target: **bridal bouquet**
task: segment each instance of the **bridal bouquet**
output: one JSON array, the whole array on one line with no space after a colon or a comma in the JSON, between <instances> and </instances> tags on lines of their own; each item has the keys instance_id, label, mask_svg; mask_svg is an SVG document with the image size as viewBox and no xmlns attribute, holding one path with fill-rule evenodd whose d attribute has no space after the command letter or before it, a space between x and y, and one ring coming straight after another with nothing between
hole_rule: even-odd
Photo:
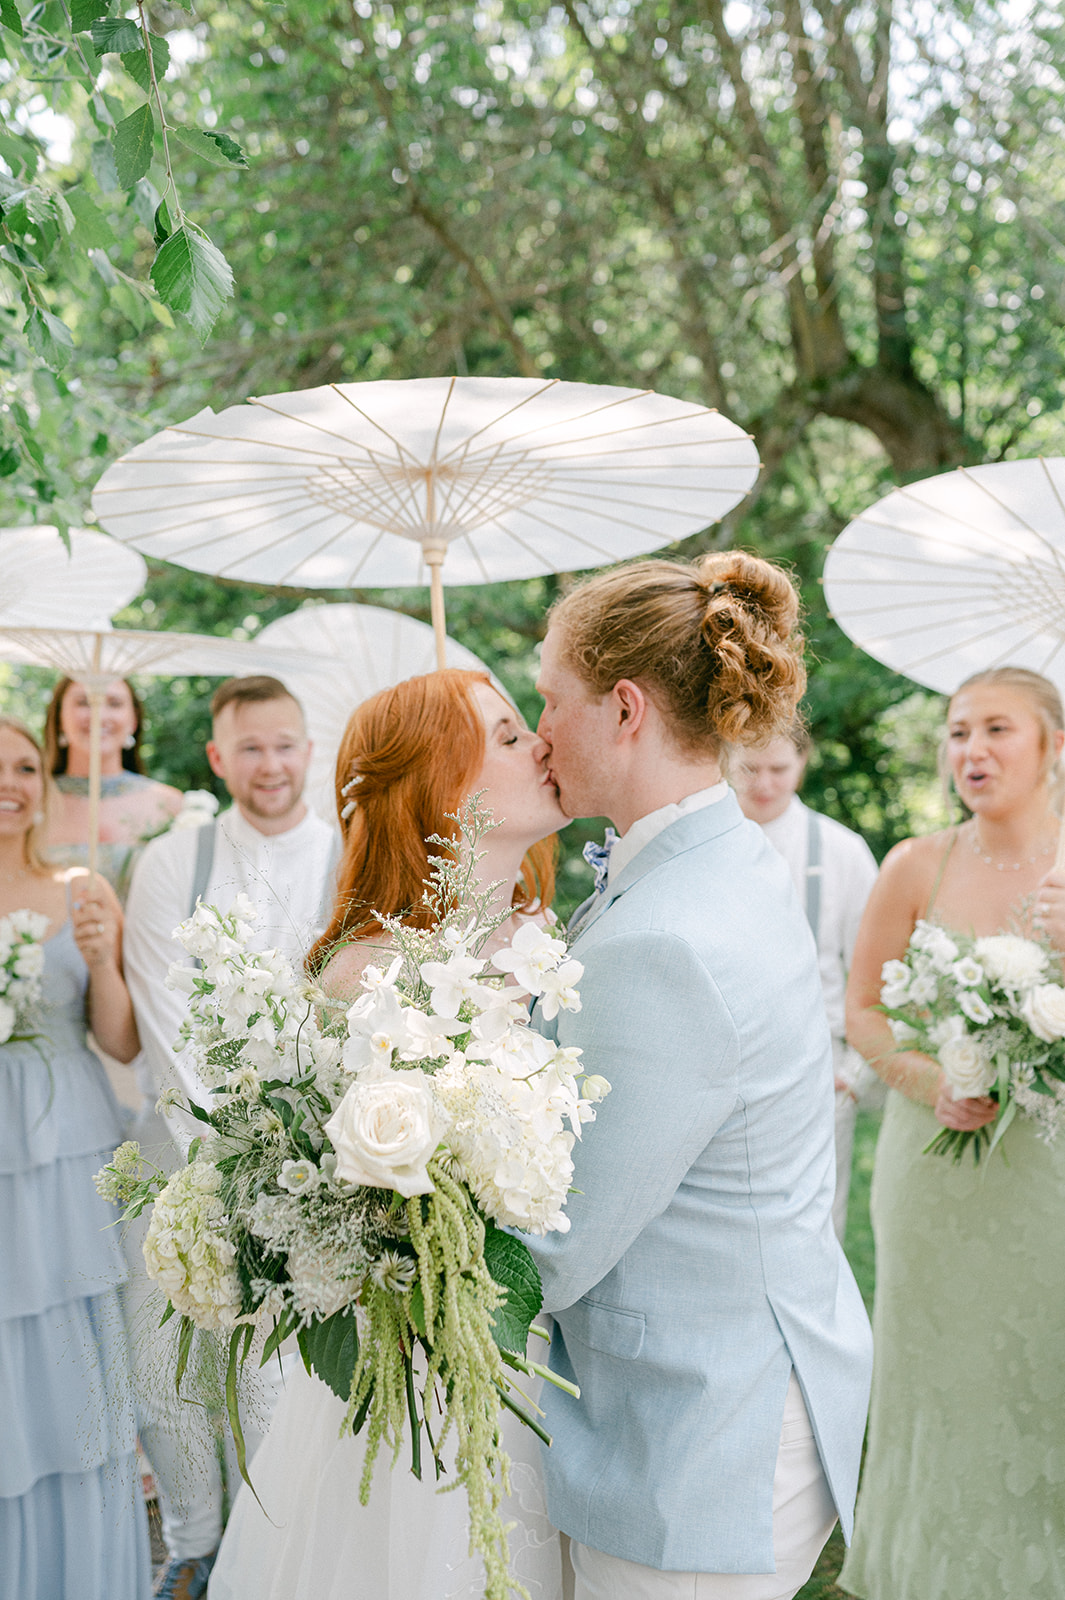
<instances>
[{"instance_id":1,"label":"bridal bouquet","mask_svg":"<svg viewBox=\"0 0 1065 1600\"><path fill-rule=\"evenodd\" d=\"M98 1180L102 1193L127 1203L127 1216L154 1205L143 1252L149 1269L179 1317L179 1385L195 1328L223 1330L228 1338L227 1409L242 1459L235 1381L258 1328L266 1325L263 1362L294 1332L306 1363L348 1404L344 1427L368 1433L360 1497L368 1499L374 1461L383 1443L396 1458L409 1427L413 1469L420 1477L423 1432L438 1475L448 1438L470 1503L471 1543L485 1559L489 1600L502 1600L510 1587L500 1505L508 1468L500 1443L500 1407L508 1407L546 1438L508 1373L533 1371L559 1382L524 1352L541 1299L538 1272L527 1246L503 1227L538 1233L569 1229L564 1207L573 1172L572 1145L610 1085L579 1074L578 1050L559 1048L530 1027L525 995L537 995L546 1018L579 1006L580 966L551 932L530 924L491 958L480 952L504 916L487 915L488 895L473 891L470 868L485 820L473 807L458 818L465 848L437 859L426 897L437 926L414 931L384 916L389 965L365 969L360 996L331 1021L329 1000L277 954L246 947L256 913L242 898L227 915L201 904L176 934L200 968L173 968L170 980L190 993L185 1037L210 1096L210 1109L187 1107L203 1126L185 1168L163 1186L144 1174L136 1145L122 1146Z\"/></svg>"},{"instance_id":2,"label":"bridal bouquet","mask_svg":"<svg viewBox=\"0 0 1065 1600\"><path fill-rule=\"evenodd\" d=\"M49 917L23 908L0 918L0 1045L10 1042L31 1042L40 1036L34 1026L34 1014L41 998L41 980L44 968L43 941L49 925Z\"/></svg>"},{"instance_id":3,"label":"bridal bouquet","mask_svg":"<svg viewBox=\"0 0 1065 1600\"><path fill-rule=\"evenodd\" d=\"M955 1099L990 1095L1001 1107L995 1124L970 1133L944 1129L927 1148L960 1159L969 1148L976 1162L995 1148L1018 1113L1033 1118L1040 1138L1053 1142L1065 1112L1065 987L1060 956L1044 945L1011 933L973 939L951 934L932 923L918 921L903 960L887 961L882 970L881 1003L899 1047L924 1051L939 1062Z\"/></svg>"}]
</instances>

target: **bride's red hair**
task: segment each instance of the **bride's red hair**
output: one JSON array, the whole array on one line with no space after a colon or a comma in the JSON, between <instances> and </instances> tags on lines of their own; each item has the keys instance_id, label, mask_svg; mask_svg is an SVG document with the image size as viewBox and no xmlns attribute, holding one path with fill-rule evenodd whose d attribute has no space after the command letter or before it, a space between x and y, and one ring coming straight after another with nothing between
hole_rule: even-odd
<instances>
[{"instance_id":1,"label":"bride's red hair","mask_svg":"<svg viewBox=\"0 0 1065 1600\"><path fill-rule=\"evenodd\" d=\"M338 753L335 782L337 809L344 841L332 920L307 957L309 970L319 972L338 944L379 934L382 928L375 912L399 915L409 927L430 927L432 919L421 901L430 869L429 835L454 836L456 826L449 819L473 788L485 756L485 724L471 693L473 684L490 682L486 673L450 668L405 681L366 700L350 716ZM534 845L525 856L512 903L522 913L549 906L554 894L556 840L553 836ZM347 819L342 814L354 802Z\"/></svg>"}]
</instances>

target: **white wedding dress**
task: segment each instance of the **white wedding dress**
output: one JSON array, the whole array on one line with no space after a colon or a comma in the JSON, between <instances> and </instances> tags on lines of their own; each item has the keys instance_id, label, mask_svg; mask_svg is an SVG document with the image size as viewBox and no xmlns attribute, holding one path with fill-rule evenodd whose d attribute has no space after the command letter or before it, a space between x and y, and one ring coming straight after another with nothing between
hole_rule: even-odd
<instances>
[{"instance_id":1,"label":"white wedding dress","mask_svg":"<svg viewBox=\"0 0 1065 1600\"><path fill-rule=\"evenodd\" d=\"M423 1444L423 1480L410 1473L408 1445L392 1470L389 1450L380 1450L367 1507L358 1503L365 1435L337 1437L346 1407L328 1388L299 1365L278 1404L269 1433L250 1466L250 1475L266 1515L246 1486L241 1486L210 1582L207 1600L483 1600L484 1563L469 1553L466 1494L461 1487L438 1493L432 1462ZM502 1507L504 1523L514 1523L509 1535L512 1572L535 1600L562 1600L560 1539L547 1520L537 1438L508 1412L503 1421L504 1445L511 1462L511 1496ZM531 1379L521 1385L536 1398Z\"/></svg>"}]
</instances>

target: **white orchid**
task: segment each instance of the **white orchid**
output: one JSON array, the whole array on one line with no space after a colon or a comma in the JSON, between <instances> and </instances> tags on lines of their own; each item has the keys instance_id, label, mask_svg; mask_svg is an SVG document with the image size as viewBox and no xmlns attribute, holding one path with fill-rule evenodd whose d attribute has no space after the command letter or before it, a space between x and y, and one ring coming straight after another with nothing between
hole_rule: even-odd
<instances>
[{"instance_id":1,"label":"white orchid","mask_svg":"<svg viewBox=\"0 0 1065 1600\"><path fill-rule=\"evenodd\" d=\"M446 962L429 961L420 964L421 979L430 987L432 1009L443 1018L456 1018L465 1000L482 1009L486 1002L485 995L486 987L477 980L484 969L485 962L465 954L455 954Z\"/></svg>"}]
</instances>

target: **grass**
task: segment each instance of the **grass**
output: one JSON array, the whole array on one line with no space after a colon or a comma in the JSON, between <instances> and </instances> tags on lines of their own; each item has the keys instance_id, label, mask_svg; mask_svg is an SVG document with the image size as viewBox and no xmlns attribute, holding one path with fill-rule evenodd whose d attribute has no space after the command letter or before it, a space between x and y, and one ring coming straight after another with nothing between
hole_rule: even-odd
<instances>
[{"instance_id":1,"label":"grass","mask_svg":"<svg viewBox=\"0 0 1065 1600\"><path fill-rule=\"evenodd\" d=\"M869 1213L869 1194L880 1118L879 1113L859 1113L856 1130L845 1249L867 1307L871 1311L875 1280L874 1246ZM809 1580L799 1592L795 1600L848 1600L847 1593L835 1584L844 1558L844 1544L837 1526L821 1555Z\"/></svg>"}]
</instances>

